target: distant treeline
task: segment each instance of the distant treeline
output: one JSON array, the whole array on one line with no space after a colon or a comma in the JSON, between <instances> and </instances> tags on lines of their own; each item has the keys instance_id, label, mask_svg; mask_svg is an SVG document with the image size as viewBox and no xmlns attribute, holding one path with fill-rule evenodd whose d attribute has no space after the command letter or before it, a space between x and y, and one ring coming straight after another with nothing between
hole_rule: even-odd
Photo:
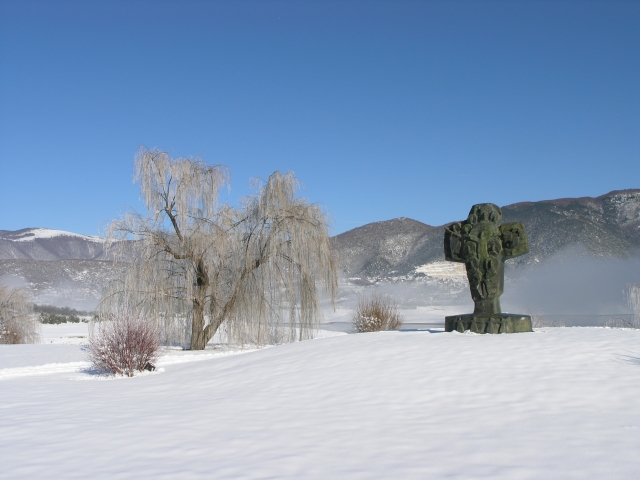
<instances>
[{"instance_id":1,"label":"distant treeline","mask_svg":"<svg viewBox=\"0 0 640 480\"><path fill-rule=\"evenodd\" d=\"M58 307L47 305L34 305L34 311L39 315L41 323L46 324L77 323L89 321L85 318L93 316L93 312L76 310L68 307Z\"/></svg>"}]
</instances>

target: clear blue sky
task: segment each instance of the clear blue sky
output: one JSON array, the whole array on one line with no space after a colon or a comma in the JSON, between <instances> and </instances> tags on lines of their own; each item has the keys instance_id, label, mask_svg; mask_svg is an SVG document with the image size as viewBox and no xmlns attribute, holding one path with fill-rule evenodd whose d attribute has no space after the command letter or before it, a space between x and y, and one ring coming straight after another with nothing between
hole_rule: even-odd
<instances>
[{"instance_id":1,"label":"clear blue sky","mask_svg":"<svg viewBox=\"0 0 640 480\"><path fill-rule=\"evenodd\" d=\"M158 147L176 156L199 156L207 162L228 164L233 179L229 203L248 193L250 177L267 177L273 170L294 171L305 186L301 194L326 206L333 216L334 234L374 221L404 216L435 225L465 217L473 203L492 202L500 205L560 197L597 196L615 189L640 188L640 1L372 1L58 1L0 0L0 230L40 226L96 235L101 225L131 208L142 210L137 185L132 184L133 156L138 146Z\"/></svg>"}]
</instances>

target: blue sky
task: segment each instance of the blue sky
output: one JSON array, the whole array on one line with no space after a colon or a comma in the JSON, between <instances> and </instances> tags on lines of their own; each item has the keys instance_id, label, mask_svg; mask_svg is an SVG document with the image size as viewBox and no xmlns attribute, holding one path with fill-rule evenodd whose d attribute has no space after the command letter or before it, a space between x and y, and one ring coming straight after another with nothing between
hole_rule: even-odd
<instances>
[{"instance_id":1,"label":"blue sky","mask_svg":"<svg viewBox=\"0 0 640 480\"><path fill-rule=\"evenodd\" d=\"M132 208L143 211L137 185L132 184L133 157L138 145L161 148L174 156L199 156L208 163L229 165L233 188L223 199L233 204L249 192L250 177L267 177L273 170L294 171L305 186L301 194L326 206L333 218L333 235L370 222L405 216L433 225L464 218L473 203L492 202L500 205L560 197L597 196L616 189L640 188L640 2L636 1L462 1L255 1L0 1L0 230L40 226L96 235L109 220Z\"/></svg>"}]
</instances>

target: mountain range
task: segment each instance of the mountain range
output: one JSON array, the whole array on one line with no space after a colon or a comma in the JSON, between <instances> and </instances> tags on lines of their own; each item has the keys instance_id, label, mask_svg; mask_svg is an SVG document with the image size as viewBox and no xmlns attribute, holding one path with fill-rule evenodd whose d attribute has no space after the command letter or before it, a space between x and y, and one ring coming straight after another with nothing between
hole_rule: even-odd
<instances>
[{"instance_id":1,"label":"mountain range","mask_svg":"<svg viewBox=\"0 0 640 480\"><path fill-rule=\"evenodd\" d=\"M625 258L637 255L640 250L640 189L614 191L596 198L587 197L518 203L502 207L503 222L523 222L529 239L530 253L510 260L515 267L541 263L556 254L570 248L581 251L584 256ZM424 265L444 261L443 243L444 225L435 227L407 218L399 218L391 220L372 223L343 233L333 238L341 270L346 277L374 279L411 276Z\"/></svg>"},{"instance_id":2,"label":"mountain range","mask_svg":"<svg viewBox=\"0 0 640 480\"><path fill-rule=\"evenodd\" d=\"M82 235L64 231L40 228L26 228L15 231L0 230L0 259L21 259L49 261L77 259L88 260L103 260L107 258L105 252L105 238L101 237Z\"/></svg>"},{"instance_id":3,"label":"mountain range","mask_svg":"<svg viewBox=\"0 0 640 480\"><path fill-rule=\"evenodd\" d=\"M522 221L529 237L530 253L509 261L514 268L543 263L553 256L570 248L592 257L631 258L640 253L640 189L614 191L599 197L567 198L534 202L523 202L502 207L503 222ZM101 288L123 268L110 260L106 252L104 238L40 228L28 228L15 231L0 230L0 283L30 288L37 302L84 309L92 308L98 302ZM341 275L352 283L368 284L376 281L418 279L425 276L448 280L465 277L463 267L456 268L444 261L443 246L444 226L431 226L406 217L364 225L336 236L332 239Z\"/></svg>"}]
</instances>

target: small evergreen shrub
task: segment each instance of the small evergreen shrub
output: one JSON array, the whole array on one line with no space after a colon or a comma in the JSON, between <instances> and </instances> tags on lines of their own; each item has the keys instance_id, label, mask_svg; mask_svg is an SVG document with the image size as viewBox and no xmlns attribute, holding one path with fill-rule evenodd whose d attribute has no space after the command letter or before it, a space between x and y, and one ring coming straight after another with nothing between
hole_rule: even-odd
<instances>
[{"instance_id":1,"label":"small evergreen shrub","mask_svg":"<svg viewBox=\"0 0 640 480\"><path fill-rule=\"evenodd\" d=\"M88 353L88 359L97 370L114 375L123 375L131 377L137 372L141 372L145 370L156 370L154 365L160 353L160 342L157 328L146 319L127 314L111 320L106 320L98 323L89 338Z\"/></svg>"},{"instance_id":2,"label":"small evergreen shrub","mask_svg":"<svg viewBox=\"0 0 640 480\"><path fill-rule=\"evenodd\" d=\"M368 332L373 332L387 330L397 330L402 326L403 322L397 304L390 297L375 293L372 295L360 298L352 318L352 322L354 330L359 333Z\"/></svg>"},{"instance_id":3,"label":"small evergreen shrub","mask_svg":"<svg viewBox=\"0 0 640 480\"><path fill-rule=\"evenodd\" d=\"M40 323L45 324L77 323L81 322L85 323L88 321L84 318L91 316L91 312L80 311L66 307L56 307L49 305L35 305L34 308L35 312L39 314Z\"/></svg>"},{"instance_id":4,"label":"small evergreen shrub","mask_svg":"<svg viewBox=\"0 0 640 480\"><path fill-rule=\"evenodd\" d=\"M43 324L51 324L74 323L78 323L82 320L78 317L73 315L69 316L51 314L41 313L40 316L40 322Z\"/></svg>"}]
</instances>

